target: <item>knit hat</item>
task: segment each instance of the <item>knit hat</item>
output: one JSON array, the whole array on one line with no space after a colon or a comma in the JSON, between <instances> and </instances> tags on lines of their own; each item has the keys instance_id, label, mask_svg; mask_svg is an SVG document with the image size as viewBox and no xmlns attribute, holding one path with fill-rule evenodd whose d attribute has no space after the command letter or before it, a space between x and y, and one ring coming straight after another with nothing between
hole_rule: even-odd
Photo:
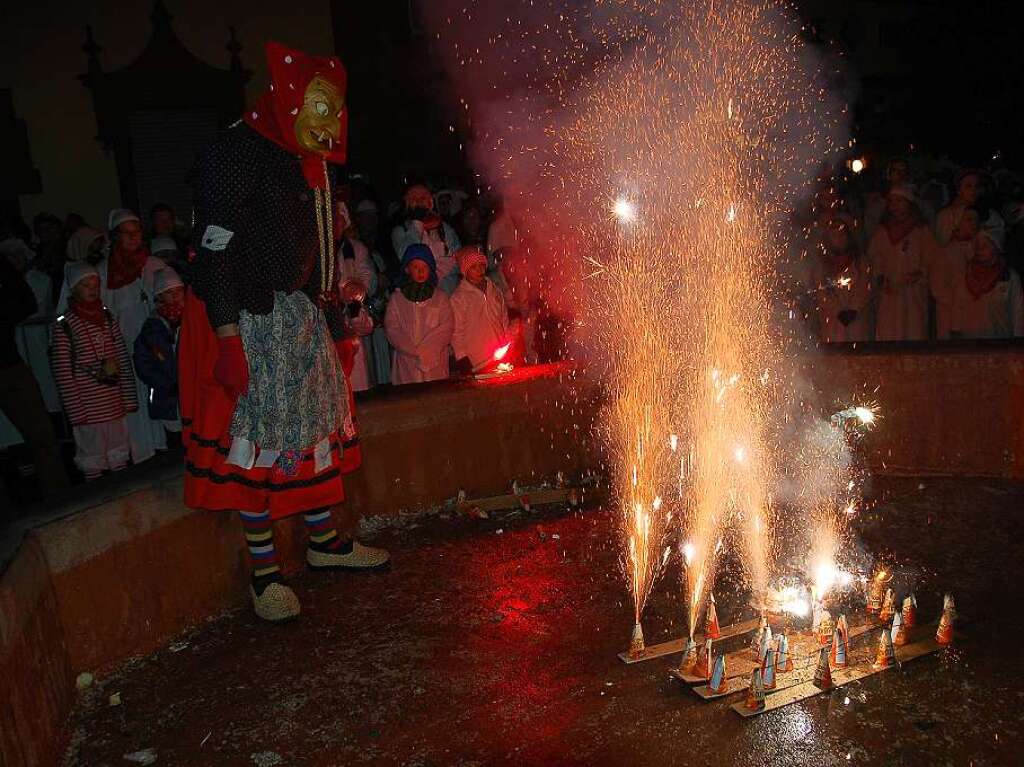
<instances>
[{"instance_id":1,"label":"knit hat","mask_svg":"<svg viewBox=\"0 0 1024 767\"><path fill-rule=\"evenodd\" d=\"M465 275L474 264L481 264L486 271L487 265L487 258L477 246L465 246L456 251L454 255L457 261L460 272Z\"/></svg>"},{"instance_id":2,"label":"knit hat","mask_svg":"<svg viewBox=\"0 0 1024 767\"><path fill-rule=\"evenodd\" d=\"M112 231L116 229L123 223L133 221L141 223L141 221L137 214L129 209L120 208L111 210L108 217L108 231Z\"/></svg>"},{"instance_id":3,"label":"knit hat","mask_svg":"<svg viewBox=\"0 0 1024 767\"><path fill-rule=\"evenodd\" d=\"M401 261L401 268L404 270L413 260L420 260L426 263L434 274L436 271L436 262L430 247L422 243L411 243L404 251Z\"/></svg>"},{"instance_id":4,"label":"knit hat","mask_svg":"<svg viewBox=\"0 0 1024 767\"><path fill-rule=\"evenodd\" d=\"M153 278L154 284L153 292L155 296L172 289L179 287L183 287L183 282L173 268L166 266L156 271Z\"/></svg>"},{"instance_id":5,"label":"knit hat","mask_svg":"<svg viewBox=\"0 0 1024 767\"><path fill-rule=\"evenodd\" d=\"M83 226L76 230L70 237L67 244L66 252L68 261L74 262L83 261L88 257L90 248L96 240L105 236L101 232L88 226Z\"/></svg>"},{"instance_id":6,"label":"knit hat","mask_svg":"<svg viewBox=\"0 0 1024 767\"><path fill-rule=\"evenodd\" d=\"M177 244L172 237L164 236L157 236L152 239L150 246L150 253L155 256L160 253L178 250Z\"/></svg>"},{"instance_id":7,"label":"knit hat","mask_svg":"<svg viewBox=\"0 0 1024 767\"><path fill-rule=\"evenodd\" d=\"M83 261L78 262L69 262L65 267L65 277L69 290L74 288L77 283L94 274L99 279L99 273L94 266Z\"/></svg>"}]
</instances>

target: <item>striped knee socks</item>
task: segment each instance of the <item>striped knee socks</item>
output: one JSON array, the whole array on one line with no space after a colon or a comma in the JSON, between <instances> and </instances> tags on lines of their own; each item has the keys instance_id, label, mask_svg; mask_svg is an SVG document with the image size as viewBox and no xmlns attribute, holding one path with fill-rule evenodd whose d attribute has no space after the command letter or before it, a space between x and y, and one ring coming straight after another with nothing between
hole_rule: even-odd
<instances>
[{"instance_id":1,"label":"striped knee socks","mask_svg":"<svg viewBox=\"0 0 1024 767\"><path fill-rule=\"evenodd\" d=\"M272 523L269 511L261 512L239 512L240 517L253 568L253 580L262 579L279 574L280 566L273 540L273 534Z\"/></svg>"},{"instance_id":2,"label":"striped knee socks","mask_svg":"<svg viewBox=\"0 0 1024 767\"><path fill-rule=\"evenodd\" d=\"M334 552L351 547L351 542L343 540L338 534L330 508L304 512L303 517L309 536L309 547L317 551L329 551Z\"/></svg>"}]
</instances>

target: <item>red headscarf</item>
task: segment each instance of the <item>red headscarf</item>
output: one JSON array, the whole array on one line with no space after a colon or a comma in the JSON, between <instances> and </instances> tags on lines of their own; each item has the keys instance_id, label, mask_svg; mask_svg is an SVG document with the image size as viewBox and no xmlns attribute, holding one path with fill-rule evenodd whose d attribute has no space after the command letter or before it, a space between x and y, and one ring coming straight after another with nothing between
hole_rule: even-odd
<instances>
[{"instance_id":1,"label":"red headscarf","mask_svg":"<svg viewBox=\"0 0 1024 767\"><path fill-rule=\"evenodd\" d=\"M322 57L312 56L269 40L266 45L266 54L271 83L270 90L262 95L243 117L246 123L263 136L300 158L304 175L311 188L326 186L322 160L338 164L345 163L347 156L347 108L343 108L339 118L340 126L339 138L331 152L325 155L310 153L298 145L294 129L295 119L304 104L305 90L317 74L337 87L344 100L347 81L345 69L337 57Z\"/></svg>"},{"instance_id":2,"label":"red headscarf","mask_svg":"<svg viewBox=\"0 0 1024 767\"><path fill-rule=\"evenodd\" d=\"M114 290L130 284L141 277L149 255L149 249L143 246L134 251L126 251L120 244L115 242L108 259L107 290Z\"/></svg>"}]
</instances>

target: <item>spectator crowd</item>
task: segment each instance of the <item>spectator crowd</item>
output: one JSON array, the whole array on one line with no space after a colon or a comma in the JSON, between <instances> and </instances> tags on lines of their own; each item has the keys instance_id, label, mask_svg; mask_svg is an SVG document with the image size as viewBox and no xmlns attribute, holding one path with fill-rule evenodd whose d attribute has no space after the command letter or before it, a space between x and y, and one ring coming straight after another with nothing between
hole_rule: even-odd
<instances>
[{"instance_id":1,"label":"spectator crowd","mask_svg":"<svg viewBox=\"0 0 1024 767\"><path fill-rule=\"evenodd\" d=\"M27 442L32 457L21 455L23 472L34 464L39 486L48 492L61 490L69 481L59 450L60 441L74 443L73 465L86 481L145 461L180 442L177 366L178 337L192 258L191 232L169 205L154 205L145 222L133 210L113 209L100 230L72 212L63 221L48 213L36 215L30 231L19 219L0 223L0 324L0 451ZM514 221L497 205L471 199L458 189L433 192L424 184L409 184L401 200L384 212L370 188L346 185L336 194L334 216L338 300L343 302L353 336L345 353L352 355L350 384L357 393L388 384L418 383L491 372L506 362L528 363L552 359L555 352L533 346L538 324L546 321L541 302L530 285L516 276L527 251Z\"/></svg>"},{"instance_id":2,"label":"spectator crowd","mask_svg":"<svg viewBox=\"0 0 1024 767\"><path fill-rule=\"evenodd\" d=\"M1020 273L1024 255L1024 187L1018 177L1002 169L990 173L976 168L946 169L916 179L906 158L898 157L888 161L880 188L870 189L853 173L823 179L809 212L800 291L796 300L823 342L908 341L1008 338L1024 335L1024 305Z\"/></svg>"},{"instance_id":3,"label":"spectator crowd","mask_svg":"<svg viewBox=\"0 0 1024 767\"><path fill-rule=\"evenodd\" d=\"M180 429L176 352L192 253L190 230L169 205L155 205L144 222L133 210L113 209L101 230L76 215L37 214L30 230L17 219L0 224L0 449L27 442L40 487L56 491L70 482L58 449L59 439L75 442L74 465L86 480L141 463L178 442ZM872 189L863 174L846 173L823 178L810 208L798 217L805 233L794 300L823 342L910 341L1016 337L1024 334L1024 299L1019 272L1024 256L1023 193L1016 176L964 168L947 177L915 178L906 158L894 158ZM556 323L530 280L529 248L515 219L502 206L454 189L431 190L426 184L408 184L401 199L384 209L372 188L356 180L340 189L335 198L336 287L354 335L349 346L352 388L359 393L380 385L417 383L490 372L503 363L548 361L558 356Z\"/></svg>"}]
</instances>

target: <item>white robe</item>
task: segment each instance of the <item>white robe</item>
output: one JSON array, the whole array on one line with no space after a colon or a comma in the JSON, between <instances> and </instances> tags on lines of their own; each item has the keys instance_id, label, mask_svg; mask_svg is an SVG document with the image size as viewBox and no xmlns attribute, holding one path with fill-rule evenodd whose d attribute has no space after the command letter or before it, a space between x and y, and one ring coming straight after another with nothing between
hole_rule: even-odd
<instances>
[{"instance_id":1,"label":"white robe","mask_svg":"<svg viewBox=\"0 0 1024 767\"><path fill-rule=\"evenodd\" d=\"M96 267L100 277L102 302L118 321L127 349L132 350L143 325L152 312L153 304L153 280L156 272L165 267L165 262L150 255L143 268L141 277L130 284L114 290L107 289L108 269L108 259L103 259ZM166 449L166 435L161 421L150 419L146 405L150 387L136 377L136 388L140 406L136 412L127 415L132 460L135 465L152 457L156 450ZM57 314L62 316L68 309L68 288L66 278L57 309Z\"/></svg>"},{"instance_id":2,"label":"white robe","mask_svg":"<svg viewBox=\"0 0 1024 767\"><path fill-rule=\"evenodd\" d=\"M887 228L883 225L876 230L870 241L867 257L875 280L882 280L879 288L875 338L880 341L926 340L928 331L928 270L935 257L936 243L930 229L923 225L918 226L898 242L892 243Z\"/></svg>"},{"instance_id":3,"label":"white robe","mask_svg":"<svg viewBox=\"0 0 1024 767\"><path fill-rule=\"evenodd\" d=\"M973 253L973 241L952 241L940 247L928 273L929 288L935 301L936 315L936 335L939 340L948 340L958 331L957 322L959 315L958 303L963 296L956 286L964 280L966 265Z\"/></svg>"},{"instance_id":4,"label":"white robe","mask_svg":"<svg viewBox=\"0 0 1024 767\"><path fill-rule=\"evenodd\" d=\"M1016 271L1009 269L1009 279L999 281L988 293L976 298L967 290L965 276L961 277L955 288L957 296L955 321L958 337L967 338L1007 338L1024 336L1024 295L1022 291L1021 280Z\"/></svg>"},{"instance_id":5,"label":"white robe","mask_svg":"<svg viewBox=\"0 0 1024 767\"><path fill-rule=\"evenodd\" d=\"M495 350L509 341L509 329L508 314L502 293L489 279L485 279L485 289L481 290L464 279L450 298L454 320L452 344L455 359L469 358L474 368L480 368L492 361Z\"/></svg>"},{"instance_id":6,"label":"white robe","mask_svg":"<svg viewBox=\"0 0 1024 767\"><path fill-rule=\"evenodd\" d=\"M60 413L62 410L59 393L52 372L49 355L50 333L54 318L52 283L49 276L35 269L31 269L25 273L25 278L34 293L37 304L37 311L19 325L16 334L16 342L21 356L30 367L37 381L47 410L52 413Z\"/></svg>"},{"instance_id":7,"label":"white robe","mask_svg":"<svg viewBox=\"0 0 1024 767\"><path fill-rule=\"evenodd\" d=\"M416 304L408 299L397 289L390 298L385 319L385 325L389 341L394 348L391 374L392 382L396 385L446 379L449 374L448 364L450 344L454 322L450 299L442 290L435 290L430 299Z\"/></svg>"}]
</instances>

